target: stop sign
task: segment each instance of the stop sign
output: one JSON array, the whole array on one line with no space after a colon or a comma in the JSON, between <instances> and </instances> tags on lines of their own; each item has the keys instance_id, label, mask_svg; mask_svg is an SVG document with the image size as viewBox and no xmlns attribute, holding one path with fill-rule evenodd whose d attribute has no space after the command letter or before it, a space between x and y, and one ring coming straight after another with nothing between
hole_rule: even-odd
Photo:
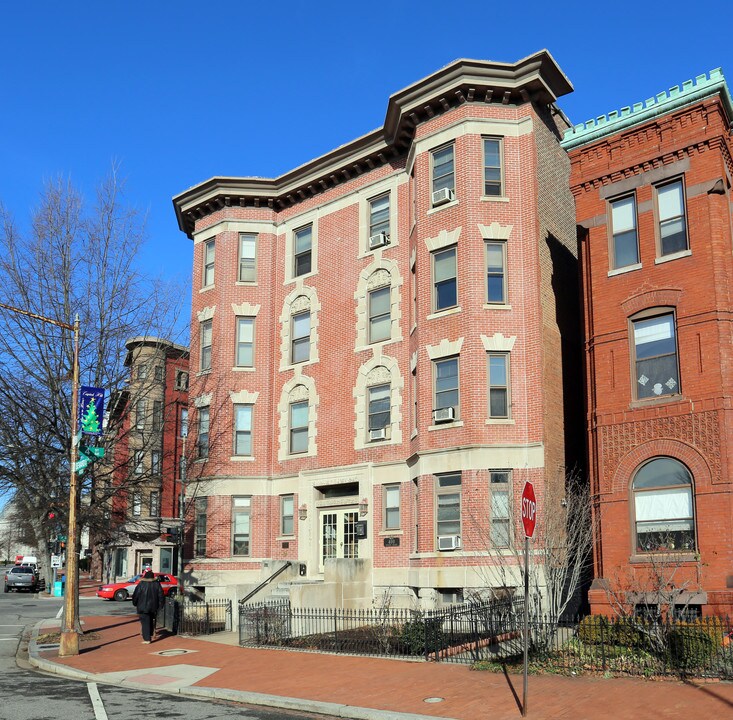
<instances>
[{"instance_id":1,"label":"stop sign","mask_svg":"<svg viewBox=\"0 0 733 720\"><path fill-rule=\"evenodd\" d=\"M536 521L536 512L537 508L536 499L532 483L526 481L521 498L521 513L525 536L532 539L535 529Z\"/></svg>"}]
</instances>

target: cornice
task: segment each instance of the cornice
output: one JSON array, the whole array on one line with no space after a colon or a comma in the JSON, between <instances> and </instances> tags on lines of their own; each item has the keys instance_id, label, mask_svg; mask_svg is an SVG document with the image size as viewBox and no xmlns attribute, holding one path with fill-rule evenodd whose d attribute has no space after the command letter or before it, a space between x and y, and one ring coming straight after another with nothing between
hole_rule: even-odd
<instances>
[{"instance_id":1,"label":"cornice","mask_svg":"<svg viewBox=\"0 0 733 720\"><path fill-rule=\"evenodd\" d=\"M213 177L175 196L173 202L180 229L191 237L197 220L220 209L231 206L265 208L277 211L294 205L406 154L412 145L416 127L422 122L466 103L518 105L530 102L543 106L551 105L559 97L573 91L572 85L546 49L513 63L460 59L389 97L384 126L276 178L236 177Z\"/></svg>"}]
</instances>

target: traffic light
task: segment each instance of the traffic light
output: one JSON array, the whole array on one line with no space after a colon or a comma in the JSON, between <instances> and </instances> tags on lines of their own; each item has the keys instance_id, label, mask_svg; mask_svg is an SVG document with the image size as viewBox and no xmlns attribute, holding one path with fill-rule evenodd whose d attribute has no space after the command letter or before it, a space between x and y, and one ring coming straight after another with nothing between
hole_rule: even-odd
<instances>
[{"instance_id":1,"label":"traffic light","mask_svg":"<svg viewBox=\"0 0 733 720\"><path fill-rule=\"evenodd\" d=\"M165 535L167 535L167 539L174 544L178 544L180 540L180 527L167 527Z\"/></svg>"}]
</instances>

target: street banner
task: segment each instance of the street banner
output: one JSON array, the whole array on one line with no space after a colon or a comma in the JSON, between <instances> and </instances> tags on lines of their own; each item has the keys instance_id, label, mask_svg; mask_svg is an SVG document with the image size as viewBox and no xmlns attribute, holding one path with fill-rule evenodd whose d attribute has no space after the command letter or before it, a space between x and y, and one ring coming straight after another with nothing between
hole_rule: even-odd
<instances>
[{"instance_id":1,"label":"street banner","mask_svg":"<svg viewBox=\"0 0 733 720\"><path fill-rule=\"evenodd\" d=\"M88 435L101 436L103 432L104 397L105 393L104 389L85 386L81 386L79 392L78 420L82 433Z\"/></svg>"}]
</instances>

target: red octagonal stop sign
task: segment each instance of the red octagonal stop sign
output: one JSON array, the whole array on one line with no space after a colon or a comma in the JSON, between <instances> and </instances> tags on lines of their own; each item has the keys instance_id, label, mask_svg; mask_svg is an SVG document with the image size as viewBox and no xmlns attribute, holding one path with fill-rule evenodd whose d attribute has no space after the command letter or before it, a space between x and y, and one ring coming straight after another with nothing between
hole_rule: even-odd
<instances>
[{"instance_id":1,"label":"red octagonal stop sign","mask_svg":"<svg viewBox=\"0 0 733 720\"><path fill-rule=\"evenodd\" d=\"M521 508L522 520L526 538L532 538L535 530L537 503L532 483L526 481L521 498Z\"/></svg>"}]
</instances>

